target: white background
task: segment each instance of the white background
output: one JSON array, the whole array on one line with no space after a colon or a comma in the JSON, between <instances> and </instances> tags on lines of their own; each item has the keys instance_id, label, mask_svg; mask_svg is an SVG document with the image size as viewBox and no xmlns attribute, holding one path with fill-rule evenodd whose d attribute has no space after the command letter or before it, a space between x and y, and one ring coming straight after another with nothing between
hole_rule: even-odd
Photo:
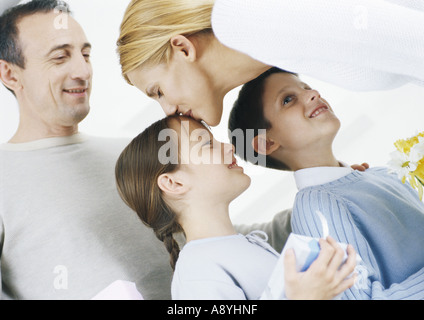
<instances>
[{"instance_id":1,"label":"white background","mask_svg":"<svg viewBox=\"0 0 424 320\"><path fill-rule=\"evenodd\" d=\"M128 85L122 78L115 44L118 37L120 23L129 0L68 0L75 19L83 26L89 41L93 44L92 59L94 73L90 115L80 125L80 131L94 135L112 137L122 136L133 137L154 121L164 116L161 107L135 88ZM302 76L303 80L318 91L329 102L342 123L342 127L334 143L335 154L338 159L350 164L367 162L372 166L386 165L390 154L394 149L393 143L398 139L405 138L424 130L424 87L409 85L390 91L371 92L361 93L348 91ZM251 187L231 204L232 219L236 223L248 223L269 221L275 213L292 206L296 190L292 174L258 167L239 161L252 179ZM17 128L19 114L17 104L13 96L4 87L0 85L0 143L7 142ZM220 125L212 129L218 140L227 141L227 127L228 114L240 88L236 88L227 95L224 102L224 114Z\"/></svg>"}]
</instances>

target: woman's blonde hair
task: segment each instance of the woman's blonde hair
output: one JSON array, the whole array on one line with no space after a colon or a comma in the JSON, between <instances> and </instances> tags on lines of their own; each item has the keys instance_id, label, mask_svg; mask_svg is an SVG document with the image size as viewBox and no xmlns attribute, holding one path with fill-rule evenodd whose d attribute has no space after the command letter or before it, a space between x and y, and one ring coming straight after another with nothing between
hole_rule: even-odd
<instances>
[{"instance_id":1,"label":"woman's blonde hair","mask_svg":"<svg viewBox=\"0 0 424 320\"><path fill-rule=\"evenodd\" d=\"M127 82L131 84L126 74L132 71L144 64L150 64L154 65L169 61L171 54L171 48L170 39L174 36L179 35L190 36L202 32L212 33L211 20L211 16L214 3L214 0L132 0L127 8L121 25L119 38L117 42L119 58L122 69L122 73Z\"/></svg>"}]
</instances>

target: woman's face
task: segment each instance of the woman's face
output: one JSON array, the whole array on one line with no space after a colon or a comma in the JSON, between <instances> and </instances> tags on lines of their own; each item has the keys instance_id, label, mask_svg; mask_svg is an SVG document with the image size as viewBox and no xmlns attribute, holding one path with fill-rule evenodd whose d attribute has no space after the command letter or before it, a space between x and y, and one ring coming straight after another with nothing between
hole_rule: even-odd
<instances>
[{"instance_id":1,"label":"woman's face","mask_svg":"<svg viewBox=\"0 0 424 320\"><path fill-rule=\"evenodd\" d=\"M222 143L214 139L212 133L201 124L193 119L185 118L180 118L181 121L172 120L171 128L178 132L180 147L179 145L180 163L179 170L183 172L183 176L193 192L193 194L203 198L207 195L221 200L230 202L248 188L250 184L250 177L245 174L243 168L237 165L233 145L228 143Z\"/></svg>"},{"instance_id":2,"label":"woman's face","mask_svg":"<svg viewBox=\"0 0 424 320\"><path fill-rule=\"evenodd\" d=\"M198 64L190 63L181 60L171 58L171 62L153 66L142 66L135 70L128 73L127 75L132 84L150 97L159 102L166 115L182 114L193 118L197 120L203 120L210 126L214 126L218 125L221 119L223 108L223 99L214 88L209 76Z\"/></svg>"}]
</instances>

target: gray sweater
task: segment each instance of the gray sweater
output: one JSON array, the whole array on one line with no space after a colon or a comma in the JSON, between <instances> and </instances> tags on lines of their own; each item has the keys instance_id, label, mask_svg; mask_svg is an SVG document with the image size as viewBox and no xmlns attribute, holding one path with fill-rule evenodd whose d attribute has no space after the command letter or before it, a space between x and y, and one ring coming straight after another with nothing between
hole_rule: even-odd
<instances>
[{"instance_id":1,"label":"gray sweater","mask_svg":"<svg viewBox=\"0 0 424 320\"><path fill-rule=\"evenodd\" d=\"M117 193L114 175L114 165L120 153L128 143L130 139L115 139L94 137L78 134L70 137L52 138L21 144L0 144L0 244L2 299L90 299L117 279L135 282L138 289L145 299L170 299L172 271L169 264L169 256L164 246L154 235L152 231L143 225L134 212L125 205ZM235 226L243 234L255 229L265 230L276 249L280 251L290 231L290 210L285 210L275 216L273 222L248 226Z\"/></svg>"},{"instance_id":2,"label":"gray sweater","mask_svg":"<svg viewBox=\"0 0 424 320\"><path fill-rule=\"evenodd\" d=\"M0 146L0 236L2 299L90 299L117 279L135 282L144 299L169 299L172 271L169 264L169 256L163 244L154 236L153 232L141 223L134 212L125 205L117 193L114 175L114 166L119 154L128 143L129 139L112 139L91 137L78 134L70 137L52 138L15 145L7 144Z\"/></svg>"}]
</instances>

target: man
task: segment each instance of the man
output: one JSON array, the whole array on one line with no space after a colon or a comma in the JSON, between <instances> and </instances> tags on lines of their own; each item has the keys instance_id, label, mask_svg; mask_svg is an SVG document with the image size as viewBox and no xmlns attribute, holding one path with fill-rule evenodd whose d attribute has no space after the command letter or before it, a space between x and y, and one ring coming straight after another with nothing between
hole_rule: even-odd
<instances>
[{"instance_id":1,"label":"man","mask_svg":"<svg viewBox=\"0 0 424 320\"><path fill-rule=\"evenodd\" d=\"M115 187L114 170L116 159L129 141L125 139L108 139L92 137L79 133L78 124L89 114L92 73L90 58L90 44L79 24L67 14L68 8L62 1L46 0L36 0L9 10L0 19L0 80L16 96L20 111L20 122L17 130L9 142L0 146L0 242L2 299L90 299L116 280L133 281L145 299L169 299L172 273L167 252L151 231L146 228L120 198ZM281 249L288 232L281 229L289 227L289 216L286 211L265 228Z\"/></svg>"},{"instance_id":2,"label":"man","mask_svg":"<svg viewBox=\"0 0 424 320\"><path fill-rule=\"evenodd\" d=\"M1 40L0 73L3 84L14 93L19 104L20 120L17 131L8 143L0 147L0 226L2 299L89 299L116 280L135 281L138 289L146 299L168 298L171 273L167 260L167 254L162 245L137 219L134 213L129 211L117 194L113 177L115 158L129 141L89 137L78 133L78 123L85 118L89 111L89 98L91 90L92 70L90 62L90 44L79 24L70 16L66 16L66 28L63 24L64 4L53 1L35 1L15 8L1 16Z\"/></svg>"}]
</instances>

